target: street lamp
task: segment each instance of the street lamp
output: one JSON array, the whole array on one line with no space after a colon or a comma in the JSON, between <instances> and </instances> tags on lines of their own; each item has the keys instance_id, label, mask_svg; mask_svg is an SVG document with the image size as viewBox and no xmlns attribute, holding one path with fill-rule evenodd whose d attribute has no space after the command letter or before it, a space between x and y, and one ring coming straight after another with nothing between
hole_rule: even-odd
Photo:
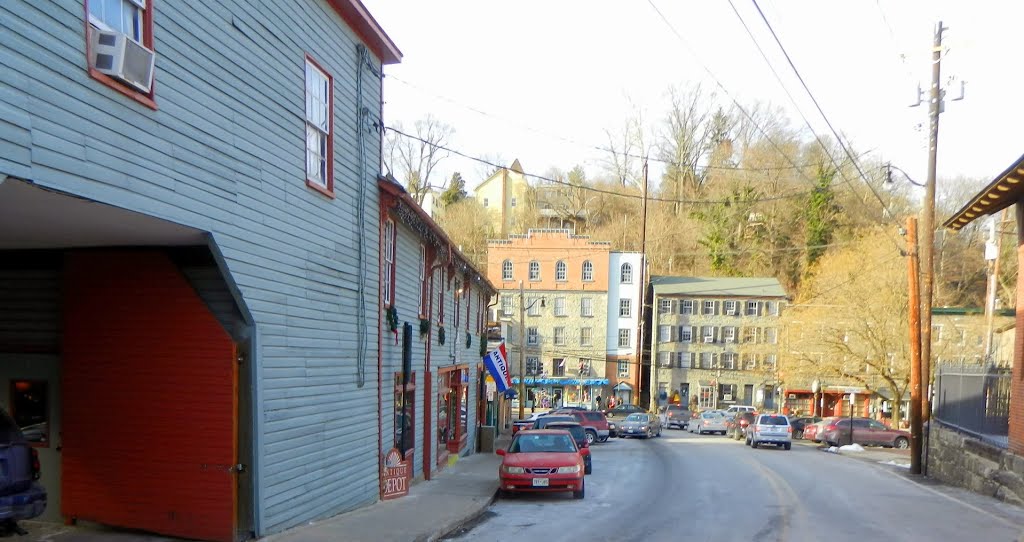
<instances>
[{"instance_id":1,"label":"street lamp","mask_svg":"<svg viewBox=\"0 0 1024 542\"><path fill-rule=\"evenodd\" d=\"M812 398L812 407L811 416L813 417L817 416L818 396L818 394L821 388L821 384L819 380L815 379L811 384Z\"/></svg>"}]
</instances>

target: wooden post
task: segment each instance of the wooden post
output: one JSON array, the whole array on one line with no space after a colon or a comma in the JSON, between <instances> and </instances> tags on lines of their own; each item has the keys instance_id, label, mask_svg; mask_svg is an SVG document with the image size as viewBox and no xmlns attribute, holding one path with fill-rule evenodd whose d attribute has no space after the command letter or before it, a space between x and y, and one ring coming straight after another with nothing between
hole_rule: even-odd
<instances>
[{"instance_id":1,"label":"wooden post","mask_svg":"<svg viewBox=\"0 0 1024 542\"><path fill-rule=\"evenodd\" d=\"M922 474L922 394L921 309L918 254L917 221L916 217L908 217L906 230L908 263L909 309L909 334L911 358L911 367L910 384L911 394L910 417L911 441L911 474ZM897 396L897 391L893 390L896 410L900 408L902 397Z\"/></svg>"}]
</instances>

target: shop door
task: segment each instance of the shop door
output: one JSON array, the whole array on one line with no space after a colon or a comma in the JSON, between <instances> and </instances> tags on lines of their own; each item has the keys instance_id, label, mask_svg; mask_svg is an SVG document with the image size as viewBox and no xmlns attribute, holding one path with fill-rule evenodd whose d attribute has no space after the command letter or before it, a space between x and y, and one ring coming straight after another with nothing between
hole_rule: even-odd
<instances>
[{"instance_id":1,"label":"shop door","mask_svg":"<svg viewBox=\"0 0 1024 542\"><path fill-rule=\"evenodd\" d=\"M78 519L194 539L233 541L237 510L237 486L235 465L237 461L237 368L235 344L170 260L158 251L91 251L70 253L65 261L63 368L63 492L62 513L67 520Z\"/></svg>"}]
</instances>

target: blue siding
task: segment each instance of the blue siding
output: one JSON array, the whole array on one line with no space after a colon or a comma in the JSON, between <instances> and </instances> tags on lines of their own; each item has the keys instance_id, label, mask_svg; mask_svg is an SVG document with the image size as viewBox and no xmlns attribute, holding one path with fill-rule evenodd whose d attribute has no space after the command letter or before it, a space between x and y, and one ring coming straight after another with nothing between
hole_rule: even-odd
<instances>
[{"instance_id":1,"label":"blue siding","mask_svg":"<svg viewBox=\"0 0 1024 542\"><path fill-rule=\"evenodd\" d=\"M29 179L38 184L212 232L212 238L256 326L254 351L257 445L256 469L258 534L267 534L374 502L378 496L376 324L380 311L378 299L378 196L375 179L380 152L378 134L363 128L366 173L359 171L359 107L378 115L381 98L378 77L358 63L356 34L321 0L278 2L271 0L196 2L167 0L155 3L156 99L156 112L90 79L86 70L82 2L6 0L0 8L0 154L0 178L8 175ZM334 76L335 200L325 198L304 185L304 54L309 53ZM356 385L357 316L366 318L366 385ZM368 274L357 268L353 255L361 237L365 243ZM355 198L360 184L365 190L365 221L358 223ZM356 315L359 279L365 278L365 314ZM356 69L364 69L363 102L357 104Z\"/></svg>"}]
</instances>

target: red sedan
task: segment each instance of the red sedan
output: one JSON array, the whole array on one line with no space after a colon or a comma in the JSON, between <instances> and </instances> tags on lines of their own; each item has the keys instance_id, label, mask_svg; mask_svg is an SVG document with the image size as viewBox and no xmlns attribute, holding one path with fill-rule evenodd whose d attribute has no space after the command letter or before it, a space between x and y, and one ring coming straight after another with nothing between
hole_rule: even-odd
<instances>
[{"instance_id":1,"label":"red sedan","mask_svg":"<svg viewBox=\"0 0 1024 542\"><path fill-rule=\"evenodd\" d=\"M526 492L560 492L571 491L575 499L583 499L585 494L584 476L585 470L584 461L571 434L564 430L521 430L515 434L508 450L499 449L495 452L504 458L499 469L500 490L502 494L519 491Z\"/></svg>"}]
</instances>

